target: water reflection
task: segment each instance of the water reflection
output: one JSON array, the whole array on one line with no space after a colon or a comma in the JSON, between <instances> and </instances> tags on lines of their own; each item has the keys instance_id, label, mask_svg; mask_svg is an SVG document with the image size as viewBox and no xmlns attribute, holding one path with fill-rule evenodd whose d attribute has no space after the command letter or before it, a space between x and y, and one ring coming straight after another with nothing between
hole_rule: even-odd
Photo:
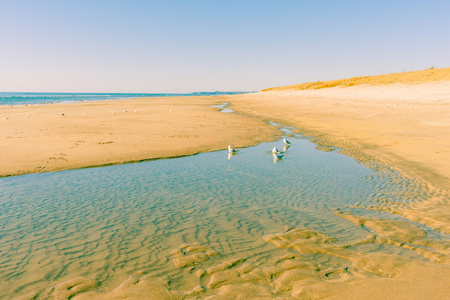
<instances>
[{"instance_id":1,"label":"water reflection","mask_svg":"<svg viewBox=\"0 0 450 300\"><path fill-rule=\"evenodd\" d=\"M232 160L230 159L234 156L240 155L236 152L228 152L228 160Z\"/></svg>"},{"instance_id":2,"label":"water reflection","mask_svg":"<svg viewBox=\"0 0 450 300\"><path fill-rule=\"evenodd\" d=\"M279 160L282 160L285 155L284 153L273 153L274 163Z\"/></svg>"}]
</instances>

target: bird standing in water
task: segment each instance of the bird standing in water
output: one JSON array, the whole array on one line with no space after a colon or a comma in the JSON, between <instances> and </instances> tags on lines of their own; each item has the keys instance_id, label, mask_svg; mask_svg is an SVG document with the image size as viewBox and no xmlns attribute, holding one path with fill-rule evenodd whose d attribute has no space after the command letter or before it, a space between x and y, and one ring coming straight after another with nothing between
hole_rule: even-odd
<instances>
[{"instance_id":1,"label":"bird standing in water","mask_svg":"<svg viewBox=\"0 0 450 300\"><path fill-rule=\"evenodd\" d=\"M229 153L237 153L238 151L238 150L231 148L230 144L229 146L228 144L228 149Z\"/></svg>"}]
</instances>

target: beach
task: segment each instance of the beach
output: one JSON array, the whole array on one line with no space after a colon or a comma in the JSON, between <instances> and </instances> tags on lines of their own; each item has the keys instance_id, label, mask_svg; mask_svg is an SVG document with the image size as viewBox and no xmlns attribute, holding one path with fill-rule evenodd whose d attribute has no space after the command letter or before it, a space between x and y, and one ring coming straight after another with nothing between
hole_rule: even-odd
<instances>
[{"instance_id":1,"label":"beach","mask_svg":"<svg viewBox=\"0 0 450 300\"><path fill-rule=\"evenodd\" d=\"M66 299L75 295L74 299L141 297L152 299L200 298L204 292L213 298L270 297L277 293L293 299L323 298L328 299L446 299L449 293L448 280L450 273L450 245L448 241L429 237L426 228L450 235L450 209L448 200L450 173L450 82L441 81L416 84L362 85L311 90L280 90L241 95L206 97L143 98L132 100L66 104L1 107L1 113L9 118L1 119L2 161L0 172L1 177L120 164L165 158L179 157L226 149L229 144L234 148L242 148L279 139L282 133L268 121L291 127L293 131L314 142L317 148L324 151L337 150L369 167L390 167L408 180L425 202L361 204L360 208L379 213L387 212L405 219L398 220L362 216L338 209L332 214L368 231L367 238L357 242L339 244L329 237L309 228L290 228L264 236L265 247L273 245L277 256L255 264L239 257L202 270L195 268L196 264L218 256L208 245L196 244L181 245L172 251L171 258L175 264L192 283L191 290L183 294L170 289L167 280L149 275L131 278L107 293L94 291L98 283L91 278L77 278L54 286L51 290L56 298ZM227 102L234 113L224 113L212 106ZM202 280L208 284L195 286L196 282ZM350 262L352 267L348 269L343 261Z\"/></svg>"},{"instance_id":2,"label":"beach","mask_svg":"<svg viewBox=\"0 0 450 300\"><path fill-rule=\"evenodd\" d=\"M402 84L371 86L338 87L314 90L265 92L228 96L204 97L171 97L59 104L1 106L2 122L1 140L5 141L0 149L3 161L0 171L1 177L133 162L152 159L174 157L224 149L230 144L236 147L251 146L263 141L273 140L279 136L279 132L265 122L271 121L292 126L313 136L340 144L355 143L365 152L387 160L411 172L417 172L436 184L448 187L450 175L450 143L448 135L450 125L449 98L450 82L444 82L409 85ZM238 114L224 114L212 106L227 102Z\"/></svg>"},{"instance_id":3,"label":"beach","mask_svg":"<svg viewBox=\"0 0 450 300\"><path fill-rule=\"evenodd\" d=\"M0 169L0 177L92 167L136 162L154 159L179 157L198 153L227 149L229 144L236 148L254 145L263 141L272 140L281 134L261 120L238 115L221 113L219 109L211 106L221 104L223 96L207 97L186 97L142 98L134 100L124 100L89 102L65 104L51 104L4 106L0 108L2 119L0 138L3 142L0 151L2 162Z\"/></svg>"},{"instance_id":4,"label":"beach","mask_svg":"<svg viewBox=\"0 0 450 300\"><path fill-rule=\"evenodd\" d=\"M0 300L112 300L129 299L170 300L285 299L450 300L450 35L443 34L450 25L450 1L327 1L206 1L5 1L0 10L0 22L3 26L0 72Z\"/></svg>"}]
</instances>

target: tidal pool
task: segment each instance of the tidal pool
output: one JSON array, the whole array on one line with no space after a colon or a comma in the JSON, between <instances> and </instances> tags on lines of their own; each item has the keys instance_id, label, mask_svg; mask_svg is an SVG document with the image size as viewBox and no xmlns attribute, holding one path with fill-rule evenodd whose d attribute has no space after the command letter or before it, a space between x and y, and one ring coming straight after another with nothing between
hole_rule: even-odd
<instances>
[{"instance_id":1,"label":"tidal pool","mask_svg":"<svg viewBox=\"0 0 450 300\"><path fill-rule=\"evenodd\" d=\"M284 149L286 155L279 160L273 158L271 151L274 146L283 152L284 144L280 141L239 150L239 154L230 156L227 151L200 154L194 156L107 167L28 175L0 179L0 298L8 299L24 295L41 299L53 296L59 284L79 278L88 278L96 284L87 285L86 290L105 292L116 288L131 275L137 277L147 274L168 279L172 291L189 291L200 284L193 273L200 268L212 267L227 261L246 261L261 266L282 252L262 237L295 228L306 228L332 238L339 244L346 244L365 238L367 231L332 213L333 209L352 206L386 197L387 192L398 201L402 201L402 191L408 186L385 181L385 176L358 163L353 159L335 151L329 152L318 151L313 143L299 137L290 137L291 146ZM187 256L189 245L197 255ZM209 284L205 291L216 286ZM66 294L71 297L79 292Z\"/></svg>"}]
</instances>

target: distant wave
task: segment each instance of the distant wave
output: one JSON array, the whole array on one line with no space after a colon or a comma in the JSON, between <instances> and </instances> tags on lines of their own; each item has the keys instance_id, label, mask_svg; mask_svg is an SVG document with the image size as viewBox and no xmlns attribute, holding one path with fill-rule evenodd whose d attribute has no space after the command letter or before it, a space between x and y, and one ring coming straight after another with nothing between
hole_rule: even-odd
<instances>
[{"instance_id":1,"label":"distant wave","mask_svg":"<svg viewBox=\"0 0 450 300\"><path fill-rule=\"evenodd\" d=\"M181 93L36 93L4 92L0 92L0 105L28 105L35 104L58 103L70 103L84 101L122 100L126 100L143 97L167 97L198 96L229 95L245 93L253 93L248 91L242 92L226 92L216 91L214 92L203 92Z\"/></svg>"}]
</instances>

